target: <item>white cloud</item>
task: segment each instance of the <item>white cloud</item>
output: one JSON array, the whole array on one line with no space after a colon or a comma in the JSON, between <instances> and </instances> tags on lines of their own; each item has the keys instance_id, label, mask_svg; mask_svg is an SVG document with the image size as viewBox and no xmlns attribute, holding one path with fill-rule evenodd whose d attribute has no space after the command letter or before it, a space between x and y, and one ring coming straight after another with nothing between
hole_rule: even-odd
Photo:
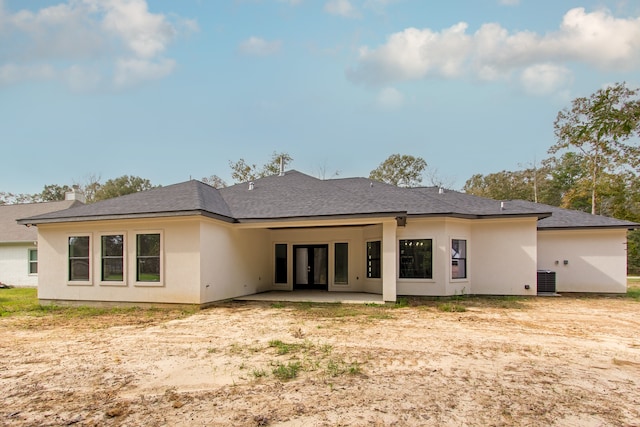
<instances>
[{"instance_id":1,"label":"white cloud","mask_svg":"<svg viewBox=\"0 0 640 427\"><path fill-rule=\"evenodd\" d=\"M523 88L528 94L535 95L552 95L558 92L569 84L572 76L570 71L565 67L552 64L537 64L526 68L521 72L520 80Z\"/></svg>"},{"instance_id":2,"label":"white cloud","mask_svg":"<svg viewBox=\"0 0 640 427\"><path fill-rule=\"evenodd\" d=\"M250 37L250 38L242 42L239 47L239 51L244 54L248 55L257 56L267 56L275 54L279 52L281 48L281 41L267 41L261 38L257 37Z\"/></svg>"},{"instance_id":3,"label":"white cloud","mask_svg":"<svg viewBox=\"0 0 640 427\"><path fill-rule=\"evenodd\" d=\"M542 35L529 31L511 32L496 23L483 24L474 34L467 33L467 24L462 22L443 30L409 28L389 36L387 42L377 48L361 47L356 67L347 70L348 77L355 82L380 85L396 81L435 77L454 78L463 76L484 80L492 80L512 78L514 73L522 73L521 81L527 88L530 82L544 74L545 87L570 83L568 64L578 63L608 70L634 70L640 68L640 18L614 18L609 11L603 10L588 13L582 8L575 8L566 13L558 30Z\"/></svg>"},{"instance_id":4,"label":"white cloud","mask_svg":"<svg viewBox=\"0 0 640 427\"><path fill-rule=\"evenodd\" d=\"M405 100L404 96L401 92L396 89L392 87L388 87L382 89L379 93L377 99L377 104L380 108L390 110L397 109L403 106Z\"/></svg>"},{"instance_id":5,"label":"white cloud","mask_svg":"<svg viewBox=\"0 0 640 427\"><path fill-rule=\"evenodd\" d=\"M66 83L75 90L88 89L110 82L117 87L166 75L174 69L175 62L164 57L169 46L179 34L198 30L195 21L176 18L170 21L165 15L149 12L146 0L67 0L56 5L35 10L21 10L10 14L3 8L0 0L0 30L6 43L0 55L0 65L4 70L19 69L29 70L21 80L55 79ZM3 78L0 82L7 84L13 79ZM42 69L48 69L48 73L42 73Z\"/></svg>"},{"instance_id":6,"label":"white cloud","mask_svg":"<svg viewBox=\"0 0 640 427\"><path fill-rule=\"evenodd\" d=\"M324 9L327 13L344 17L351 18L355 18L360 16L357 10L351 3L349 0L330 0L325 3Z\"/></svg>"}]
</instances>

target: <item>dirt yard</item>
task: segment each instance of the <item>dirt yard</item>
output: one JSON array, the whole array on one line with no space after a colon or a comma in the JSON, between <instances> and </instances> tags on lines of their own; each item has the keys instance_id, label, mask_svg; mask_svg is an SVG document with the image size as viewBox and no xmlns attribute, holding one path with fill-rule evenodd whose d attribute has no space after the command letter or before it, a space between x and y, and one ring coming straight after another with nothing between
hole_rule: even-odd
<instances>
[{"instance_id":1,"label":"dirt yard","mask_svg":"<svg viewBox=\"0 0 640 427\"><path fill-rule=\"evenodd\" d=\"M511 425L534 426L640 426L640 302L631 299L552 297L528 299L470 299L457 303L430 302L408 307L249 303L228 303L179 318L134 318L130 316L60 319L17 317L0 318L0 425L15 426L101 425L154 426L406 426L490 426Z\"/></svg>"}]
</instances>

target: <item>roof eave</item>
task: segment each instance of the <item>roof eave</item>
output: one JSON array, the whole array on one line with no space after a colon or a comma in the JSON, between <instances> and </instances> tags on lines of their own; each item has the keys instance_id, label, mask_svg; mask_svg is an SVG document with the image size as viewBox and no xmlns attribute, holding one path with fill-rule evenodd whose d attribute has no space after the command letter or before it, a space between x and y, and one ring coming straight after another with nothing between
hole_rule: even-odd
<instances>
[{"instance_id":1,"label":"roof eave","mask_svg":"<svg viewBox=\"0 0 640 427\"><path fill-rule=\"evenodd\" d=\"M16 220L18 224L27 226L43 224L64 223L87 221L121 220L132 219L159 218L166 218L186 216L203 216L219 220L230 223L237 222L234 218L202 210L190 210L186 211L159 212L132 214L119 214L105 215L83 216L73 216L57 218L46 218L44 219L30 218Z\"/></svg>"},{"instance_id":2,"label":"roof eave","mask_svg":"<svg viewBox=\"0 0 640 427\"><path fill-rule=\"evenodd\" d=\"M604 226L606 225L594 226L585 226L587 225L579 226L559 226L555 227L551 226L543 227L538 227L539 231L567 230L572 230L595 229L625 229L629 231L634 231L632 230L640 229L640 224L635 224L633 225L612 225Z\"/></svg>"}]
</instances>

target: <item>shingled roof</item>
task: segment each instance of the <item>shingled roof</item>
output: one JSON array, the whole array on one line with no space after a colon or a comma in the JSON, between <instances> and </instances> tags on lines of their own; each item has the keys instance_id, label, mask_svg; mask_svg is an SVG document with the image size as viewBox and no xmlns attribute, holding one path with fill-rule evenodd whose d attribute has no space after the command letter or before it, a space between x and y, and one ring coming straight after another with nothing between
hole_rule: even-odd
<instances>
[{"instance_id":1,"label":"shingled roof","mask_svg":"<svg viewBox=\"0 0 640 427\"><path fill-rule=\"evenodd\" d=\"M519 201L502 202L448 190L441 193L437 187L402 188L364 178L349 178L322 180L291 170L280 176L273 176L257 179L252 185L245 183L217 189L194 180L107 200L62 211L21 219L20 224L34 224L56 222L194 215L205 215L229 222L245 222L346 217L389 216L428 216L472 218L527 216L537 218L542 222L555 215L556 224L567 224L579 218L573 212L538 204ZM604 217L592 218L590 222L580 216L580 220L574 226L632 227L636 224ZM555 223L549 222L547 228Z\"/></svg>"},{"instance_id":2,"label":"shingled roof","mask_svg":"<svg viewBox=\"0 0 640 427\"><path fill-rule=\"evenodd\" d=\"M15 221L20 218L30 217L61 210L67 209L73 206L81 205L81 203L73 200L66 200L64 201L21 204L4 205L0 205L0 243L7 243L30 242L37 240L37 229L25 227Z\"/></svg>"}]
</instances>

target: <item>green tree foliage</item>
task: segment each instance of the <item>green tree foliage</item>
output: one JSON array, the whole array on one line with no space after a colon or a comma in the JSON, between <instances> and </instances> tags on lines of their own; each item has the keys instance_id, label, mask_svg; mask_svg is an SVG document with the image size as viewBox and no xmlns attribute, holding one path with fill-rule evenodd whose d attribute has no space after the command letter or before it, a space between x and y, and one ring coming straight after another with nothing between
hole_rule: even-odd
<instances>
[{"instance_id":1,"label":"green tree foliage","mask_svg":"<svg viewBox=\"0 0 640 427\"><path fill-rule=\"evenodd\" d=\"M241 183L255 180L262 177L279 174L281 161L283 162L283 166L286 168L287 164L292 163L293 159L287 152L278 153L274 151L271 160L265 164L259 169L256 164L249 164L242 158L235 162L230 161L229 165L232 171L231 176L235 183Z\"/></svg>"},{"instance_id":2,"label":"green tree foliage","mask_svg":"<svg viewBox=\"0 0 640 427\"><path fill-rule=\"evenodd\" d=\"M53 184L49 185L45 185L43 191L39 195L40 200L44 202L53 201L60 201L65 200L65 193L72 191L71 187L67 185L62 185Z\"/></svg>"},{"instance_id":3,"label":"green tree foliage","mask_svg":"<svg viewBox=\"0 0 640 427\"><path fill-rule=\"evenodd\" d=\"M588 98L582 97L573 100L571 108L564 109L558 113L554 126L557 143L548 150L551 155L567 150L580 153L585 159L590 180L591 206L591 214L597 214L599 181L605 173L615 173L628 168L637 168L640 163L640 148L627 142L630 137L640 132L640 100L638 90L630 89L623 83L618 83L613 86L598 90Z\"/></svg>"},{"instance_id":4,"label":"green tree foliage","mask_svg":"<svg viewBox=\"0 0 640 427\"><path fill-rule=\"evenodd\" d=\"M217 175L212 175L209 177L203 177L201 181L206 184L218 189L223 188L227 186L227 184L222 178Z\"/></svg>"},{"instance_id":5,"label":"green tree foliage","mask_svg":"<svg viewBox=\"0 0 640 427\"><path fill-rule=\"evenodd\" d=\"M427 162L422 158L409 155L392 154L375 169L370 172L369 178L375 180L402 187L415 187L420 185L422 181L424 172L427 166Z\"/></svg>"},{"instance_id":6,"label":"green tree foliage","mask_svg":"<svg viewBox=\"0 0 640 427\"><path fill-rule=\"evenodd\" d=\"M518 199L531 201L535 201L535 187L532 180L534 172L528 169L520 171L503 171L486 175L476 174L466 181L462 191L467 193L483 197L499 200L509 200Z\"/></svg>"},{"instance_id":7,"label":"green tree foliage","mask_svg":"<svg viewBox=\"0 0 640 427\"><path fill-rule=\"evenodd\" d=\"M95 191L95 195L92 201L98 201L112 198L134 193L150 189L154 187L148 179L144 179L136 176L131 176L125 175L120 177L108 180Z\"/></svg>"}]
</instances>

